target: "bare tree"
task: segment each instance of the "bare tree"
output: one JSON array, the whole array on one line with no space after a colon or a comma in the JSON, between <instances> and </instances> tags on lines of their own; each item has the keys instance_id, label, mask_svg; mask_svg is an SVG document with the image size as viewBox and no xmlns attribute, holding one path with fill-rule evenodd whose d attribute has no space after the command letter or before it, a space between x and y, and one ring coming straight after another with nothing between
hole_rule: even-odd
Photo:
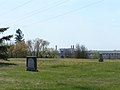
<instances>
[{"instance_id":1,"label":"bare tree","mask_svg":"<svg viewBox=\"0 0 120 90\"><path fill-rule=\"evenodd\" d=\"M35 41L35 47L36 55L38 58L42 47L42 44L43 40L38 38L36 38Z\"/></svg>"},{"instance_id":2,"label":"bare tree","mask_svg":"<svg viewBox=\"0 0 120 90\"><path fill-rule=\"evenodd\" d=\"M49 42L45 40L38 38L35 39L31 41L31 40L26 41L28 42L27 43L28 50L31 56L32 53L32 55L36 55L37 57L41 57L46 56L44 54L46 53L44 52L48 50L46 49L49 44Z\"/></svg>"},{"instance_id":3,"label":"bare tree","mask_svg":"<svg viewBox=\"0 0 120 90\"><path fill-rule=\"evenodd\" d=\"M49 42L45 40L43 40L42 43L42 52L43 52L42 54L45 58L47 55L47 47L49 44Z\"/></svg>"},{"instance_id":4,"label":"bare tree","mask_svg":"<svg viewBox=\"0 0 120 90\"><path fill-rule=\"evenodd\" d=\"M28 51L28 55L32 55L33 50L32 41L30 40L29 39L26 43Z\"/></svg>"}]
</instances>

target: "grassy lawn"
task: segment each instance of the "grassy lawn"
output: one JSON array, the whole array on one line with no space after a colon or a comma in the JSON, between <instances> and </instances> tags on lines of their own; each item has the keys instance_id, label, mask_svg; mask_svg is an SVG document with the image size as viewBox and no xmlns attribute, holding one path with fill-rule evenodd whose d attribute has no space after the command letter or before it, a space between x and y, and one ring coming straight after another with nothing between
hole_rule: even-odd
<instances>
[{"instance_id":1,"label":"grassy lawn","mask_svg":"<svg viewBox=\"0 0 120 90\"><path fill-rule=\"evenodd\" d=\"M24 90L28 89L35 90L33 89L46 90L120 90L120 61L118 60L106 60L103 62L99 62L96 60L91 60L71 59L38 59L38 68L39 72L34 72L26 71L26 59L22 59L18 58L20 59L10 59L10 61L0 61L0 89L4 90L22 89L20 90L26 89Z\"/></svg>"}]
</instances>

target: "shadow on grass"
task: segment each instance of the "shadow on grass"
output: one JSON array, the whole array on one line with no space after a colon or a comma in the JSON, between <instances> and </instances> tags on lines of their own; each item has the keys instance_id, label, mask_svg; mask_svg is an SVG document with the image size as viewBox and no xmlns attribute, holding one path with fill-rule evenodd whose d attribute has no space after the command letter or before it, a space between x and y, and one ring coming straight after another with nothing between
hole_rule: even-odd
<instances>
[{"instance_id":1,"label":"shadow on grass","mask_svg":"<svg viewBox=\"0 0 120 90\"><path fill-rule=\"evenodd\" d=\"M6 67L10 66L17 65L17 64L4 62L0 62L0 67Z\"/></svg>"}]
</instances>

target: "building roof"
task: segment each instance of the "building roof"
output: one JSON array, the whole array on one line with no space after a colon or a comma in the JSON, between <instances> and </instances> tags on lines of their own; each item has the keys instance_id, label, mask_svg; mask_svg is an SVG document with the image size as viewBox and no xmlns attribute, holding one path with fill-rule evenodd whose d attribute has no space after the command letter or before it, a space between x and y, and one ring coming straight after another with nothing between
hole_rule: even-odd
<instances>
[{"instance_id":1,"label":"building roof","mask_svg":"<svg viewBox=\"0 0 120 90\"><path fill-rule=\"evenodd\" d=\"M89 53L120 53L120 50L91 50L89 51L87 52Z\"/></svg>"}]
</instances>

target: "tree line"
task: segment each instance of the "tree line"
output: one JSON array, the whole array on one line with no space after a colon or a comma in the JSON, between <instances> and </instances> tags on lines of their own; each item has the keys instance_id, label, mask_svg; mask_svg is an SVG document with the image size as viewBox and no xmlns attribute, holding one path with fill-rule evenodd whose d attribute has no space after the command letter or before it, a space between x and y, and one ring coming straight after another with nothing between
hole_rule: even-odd
<instances>
[{"instance_id":1,"label":"tree line","mask_svg":"<svg viewBox=\"0 0 120 90\"><path fill-rule=\"evenodd\" d=\"M27 56L36 56L42 58L46 57L47 58L52 58L56 57L57 51L53 48L48 48L48 45L51 43L46 40L38 38L31 40L25 41L24 36L24 35L20 29L18 29L17 31L16 29L15 39L15 43L11 43L9 44L10 46L9 50L8 48L9 57L12 58L23 58Z\"/></svg>"},{"instance_id":2,"label":"tree line","mask_svg":"<svg viewBox=\"0 0 120 90\"><path fill-rule=\"evenodd\" d=\"M9 40L14 36L12 35L5 36L1 38L0 39L0 58L3 59L7 60L7 58L23 58L27 56L31 56L31 55L43 58L44 57L48 58L52 58L56 57L57 53L57 52L58 51L53 48L48 48L48 45L51 43L46 40L38 38L31 40L25 41L24 36L24 35L20 29L18 29L17 31L16 29L15 40L16 41L12 42ZM10 28L0 28L0 33L2 33ZM6 41L10 41L11 42L6 42Z\"/></svg>"},{"instance_id":3,"label":"tree line","mask_svg":"<svg viewBox=\"0 0 120 90\"><path fill-rule=\"evenodd\" d=\"M48 48L48 47L50 43L49 41L39 38L33 39L34 40L29 40L25 41L23 32L19 29L17 29L16 32L15 36L14 34L15 38L14 36L15 41L13 42L9 42L9 43L5 41L9 41L13 36L14 35L3 36L5 37L0 38L0 58L4 59L11 58L25 58L27 56L36 56L40 58L54 58L59 56L59 53L57 49L52 48ZM77 44L76 47L72 53L72 57L75 58L88 58L87 51L86 47L83 45L79 46L81 45ZM8 29L10 28L0 28L0 32L2 33Z\"/></svg>"}]
</instances>

